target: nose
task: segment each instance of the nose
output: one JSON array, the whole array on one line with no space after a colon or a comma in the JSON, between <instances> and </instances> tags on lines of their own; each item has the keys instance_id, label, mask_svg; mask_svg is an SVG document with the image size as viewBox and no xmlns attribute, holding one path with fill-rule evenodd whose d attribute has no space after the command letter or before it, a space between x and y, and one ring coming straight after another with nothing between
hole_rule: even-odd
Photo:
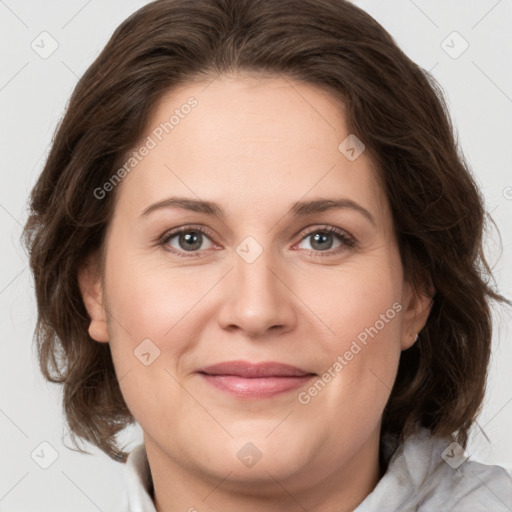
<instances>
[{"instance_id":1,"label":"nose","mask_svg":"<svg viewBox=\"0 0 512 512\"><path fill-rule=\"evenodd\" d=\"M297 318L295 304L299 301L288 281L282 266L276 263L276 259L272 257L270 250L265 250L253 261L244 259L238 253L234 253L234 268L228 274L223 285L224 298L219 317L222 328L233 331L238 330L247 336L252 338L268 335L269 331L283 333L293 329Z\"/></svg>"}]
</instances>

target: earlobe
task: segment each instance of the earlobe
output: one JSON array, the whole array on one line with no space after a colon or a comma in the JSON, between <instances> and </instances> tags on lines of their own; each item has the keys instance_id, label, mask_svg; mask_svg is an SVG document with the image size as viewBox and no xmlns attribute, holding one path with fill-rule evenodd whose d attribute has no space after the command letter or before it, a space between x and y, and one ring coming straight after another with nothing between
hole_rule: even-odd
<instances>
[{"instance_id":1,"label":"earlobe","mask_svg":"<svg viewBox=\"0 0 512 512\"><path fill-rule=\"evenodd\" d=\"M427 293L414 290L408 285L408 296L404 309L402 339L401 346L401 350L405 350L411 347L418 339L421 331L426 324L432 307L434 292L433 288Z\"/></svg>"},{"instance_id":2,"label":"earlobe","mask_svg":"<svg viewBox=\"0 0 512 512\"><path fill-rule=\"evenodd\" d=\"M404 339L402 342L401 346L401 350L405 350L413 346L417 341L419 337L419 332L408 332L404 335Z\"/></svg>"},{"instance_id":3,"label":"earlobe","mask_svg":"<svg viewBox=\"0 0 512 512\"><path fill-rule=\"evenodd\" d=\"M92 339L99 342L108 342L109 338L107 322L107 313L103 303L103 289L100 276L96 266L89 260L78 270L78 283L84 304L90 318L90 322L88 332Z\"/></svg>"}]
</instances>

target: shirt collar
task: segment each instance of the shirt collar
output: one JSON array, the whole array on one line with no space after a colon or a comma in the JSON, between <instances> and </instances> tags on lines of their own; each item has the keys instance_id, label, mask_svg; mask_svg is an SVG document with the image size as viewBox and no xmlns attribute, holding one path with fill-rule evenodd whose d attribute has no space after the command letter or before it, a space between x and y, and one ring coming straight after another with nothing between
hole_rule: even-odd
<instances>
[{"instance_id":1,"label":"shirt collar","mask_svg":"<svg viewBox=\"0 0 512 512\"><path fill-rule=\"evenodd\" d=\"M466 461L459 467L453 467L445 454L453 453L453 440L434 437L427 429L419 429L416 433L409 436L403 444L398 444L395 437L384 435L381 439L381 455L387 466L386 471L374 489L353 512L375 512L385 510L399 510L403 512L418 510L418 506L427 506L429 510L439 510L448 503L461 504L469 510L489 510L483 504L495 503L493 510L511 510L502 507L504 501L498 496L512 496L512 475L499 466L490 466L473 461ZM128 512L156 512L153 500L153 487L150 469L144 444L140 444L131 451L125 465L125 480L127 484ZM470 508L480 504L485 508ZM499 492L490 492L490 486ZM466 508L458 508L455 510L466 510Z\"/></svg>"}]
</instances>

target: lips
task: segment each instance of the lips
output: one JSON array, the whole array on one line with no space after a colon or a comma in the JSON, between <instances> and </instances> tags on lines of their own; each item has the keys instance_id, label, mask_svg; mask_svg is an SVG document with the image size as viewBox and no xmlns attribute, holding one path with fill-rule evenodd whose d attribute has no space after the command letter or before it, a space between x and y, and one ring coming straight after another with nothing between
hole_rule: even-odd
<instances>
[{"instance_id":1,"label":"lips","mask_svg":"<svg viewBox=\"0 0 512 512\"><path fill-rule=\"evenodd\" d=\"M255 364L244 361L231 361L200 368L196 372L208 383L218 389L235 395L241 398L268 398L297 388L308 382L315 374L291 365L274 362L259 363Z\"/></svg>"}]
</instances>

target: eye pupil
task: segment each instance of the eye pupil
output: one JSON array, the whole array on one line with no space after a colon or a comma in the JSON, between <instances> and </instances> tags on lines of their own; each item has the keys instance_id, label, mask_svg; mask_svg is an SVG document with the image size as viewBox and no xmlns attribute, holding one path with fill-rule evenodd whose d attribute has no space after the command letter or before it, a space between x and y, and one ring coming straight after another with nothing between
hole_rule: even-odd
<instances>
[{"instance_id":1,"label":"eye pupil","mask_svg":"<svg viewBox=\"0 0 512 512\"><path fill-rule=\"evenodd\" d=\"M185 250L189 251L199 249L201 245L201 234L195 231L189 231L189 232L182 234L179 239L180 245ZM186 244L182 246L181 244L182 240L186 242Z\"/></svg>"},{"instance_id":2,"label":"eye pupil","mask_svg":"<svg viewBox=\"0 0 512 512\"><path fill-rule=\"evenodd\" d=\"M314 244L320 243L320 245L319 249L330 249L332 246L332 236L331 234L321 233L316 233L315 235L314 233L312 247L317 248ZM331 238L330 242L327 246L323 245L321 245L323 241L325 243L326 239L329 240L327 239Z\"/></svg>"}]
</instances>

